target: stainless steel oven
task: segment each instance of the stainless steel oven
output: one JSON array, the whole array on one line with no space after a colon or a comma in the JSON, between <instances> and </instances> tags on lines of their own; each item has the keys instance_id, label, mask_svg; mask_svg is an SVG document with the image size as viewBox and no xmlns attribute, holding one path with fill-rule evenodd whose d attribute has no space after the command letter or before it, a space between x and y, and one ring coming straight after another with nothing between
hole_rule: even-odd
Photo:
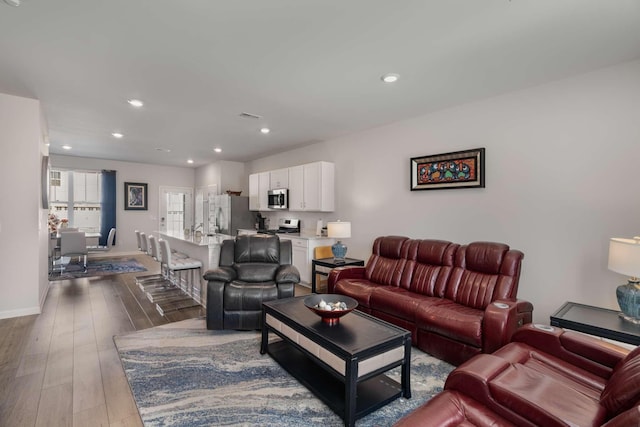
<instances>
[{"instance_id":1,"label":"stainless steel oven","mask_svg":"<svg viewBox=\"0 0 640 427\"><path fill-rule=\"evenodd\" d=\"M273 209L288 209L288 189L274 189L268 191L268 208Z\"/></svg>"}]
</instances>

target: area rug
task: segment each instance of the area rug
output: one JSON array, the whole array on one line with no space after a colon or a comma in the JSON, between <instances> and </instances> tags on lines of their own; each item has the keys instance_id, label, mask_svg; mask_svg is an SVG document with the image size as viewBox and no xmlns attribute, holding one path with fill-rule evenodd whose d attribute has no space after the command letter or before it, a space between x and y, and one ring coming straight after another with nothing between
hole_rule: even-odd
<instances>
[{"instance_id":1,"label":"area rug","mask_svg":"<svg viewBox=\"0 0 640 427\"><path fill-rule=\"evenodd\" d=\"M140 414L145 426L323 426L343 426L343 420L282 368L268 355L260 355L260 336L258 332L218 331L206 331L204 319L192 319L120 336L113 337ZM400 398L357 421L356 426L389 426L442 390L446 377L454 367L413 348L411 366L412 399ZM387 374L400 382L400 367Z\"/></svg>"},{"instance_id":2,"label":"area rug","mask_svg":"<svg viewBox=\"0 0 640 427\"><path fill-rule=\"evenodd\" d=\"M67 280L75 278L79 278L117 274L143 272L148 270L144 266L132 258L107 258L103 259L87 260L87 268L85 272L82 262L72 262L66 265L63 272L53 272L50 276L50 280Z\"/></svg>"}]
</instances>

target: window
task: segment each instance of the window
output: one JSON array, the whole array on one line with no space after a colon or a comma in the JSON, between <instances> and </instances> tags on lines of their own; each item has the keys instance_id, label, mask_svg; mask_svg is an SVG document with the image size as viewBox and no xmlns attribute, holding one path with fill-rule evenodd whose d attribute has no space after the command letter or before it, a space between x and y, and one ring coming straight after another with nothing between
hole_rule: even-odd
<instances>
[{"instance_id":1,"label":"window","mask_svg":"<svg viewBox=\"0 0 640 427\"><path fill-rule=\"evenodd\" d=\"M100 179L101 172L52 170L51 175L50 199L51 197L50 210L60 219L67 219L70 227L75 227L88 232L99 232L101 215L100 210L100 196L101 192Z\"/></svg>"}]
</instances>

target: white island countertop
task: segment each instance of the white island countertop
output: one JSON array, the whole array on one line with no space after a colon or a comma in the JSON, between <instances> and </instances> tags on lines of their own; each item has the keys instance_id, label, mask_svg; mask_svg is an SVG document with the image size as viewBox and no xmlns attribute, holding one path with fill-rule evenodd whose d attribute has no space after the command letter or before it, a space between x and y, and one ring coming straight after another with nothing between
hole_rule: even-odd
<instances>
[{"instance_id":1,"label":"white island countertop","mask_svg":"<svg viewBox=\"0 0 640 427\"><path fill-rule=\"evenodd\" d=\"M224 234L206 235L202 235L199 239L195 234L191 234L187 236L183 233L178 233L158 232L162 236L169 237L178 240L194 245L198 246L202 246L219 245L225 240L234 239L234 236Z\"/></svg>"}]
</instances>

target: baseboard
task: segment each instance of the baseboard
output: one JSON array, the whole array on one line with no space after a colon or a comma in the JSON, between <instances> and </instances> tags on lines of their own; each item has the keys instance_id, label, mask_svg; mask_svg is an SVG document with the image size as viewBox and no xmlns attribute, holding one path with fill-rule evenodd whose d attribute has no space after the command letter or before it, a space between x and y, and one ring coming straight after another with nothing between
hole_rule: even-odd
<instances>
[{"instance_id":1,"label":"baseboard","mask_svg":"<svg viewBox=\"0 0 640 427\"><path fill-rule=\"evenodd\" d=\"M0 319L4 319L25 316L38 314L42 313L40 307L36 306L37 307L33 307L16 310L0 311Z\"/></svg>"}]
</instances>

